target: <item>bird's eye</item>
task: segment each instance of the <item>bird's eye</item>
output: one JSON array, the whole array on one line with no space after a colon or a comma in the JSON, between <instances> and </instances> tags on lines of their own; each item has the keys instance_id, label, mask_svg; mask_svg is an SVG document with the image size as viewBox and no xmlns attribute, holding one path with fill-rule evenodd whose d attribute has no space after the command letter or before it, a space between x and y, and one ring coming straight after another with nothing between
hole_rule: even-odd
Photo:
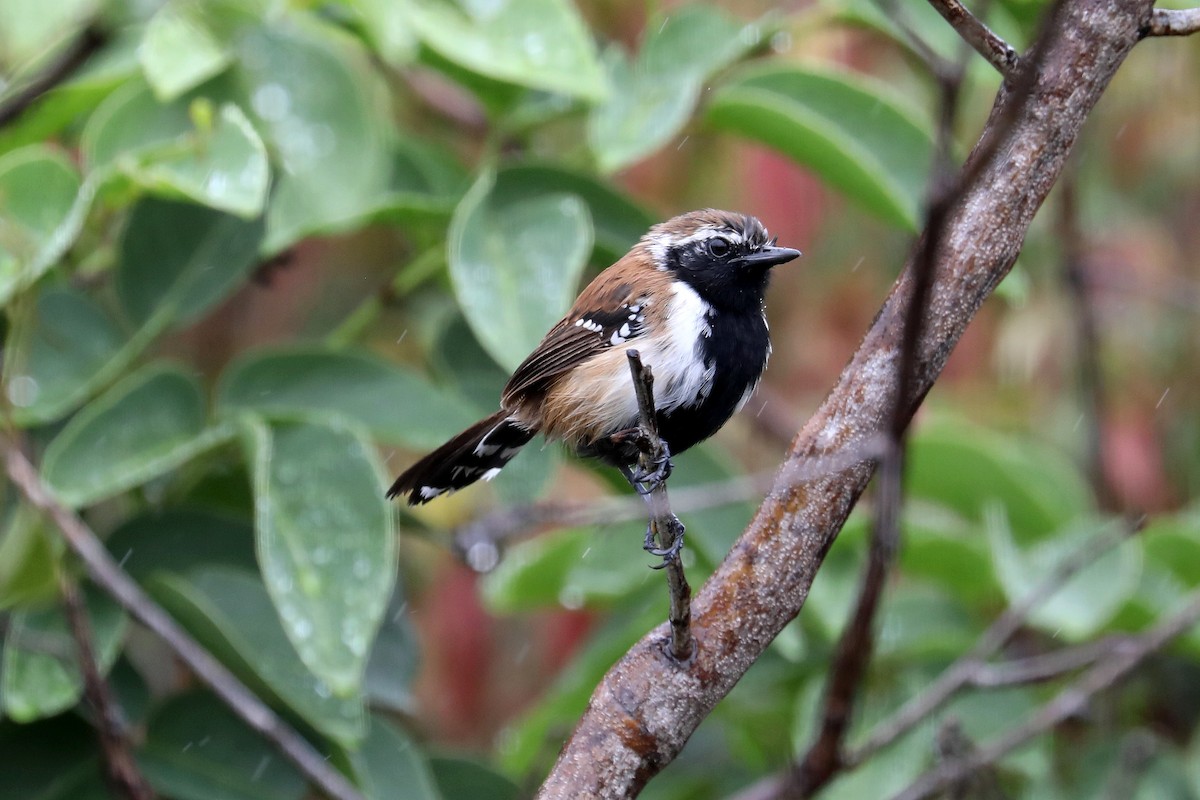
<instances>
[{"instance_id":1,"label":"bird's eye","mask_svg":"<svg viewBox=\"0 0 1200 800\"><path fill-rule=\"evenodd\" d=\"M730 244L725 238L719 237L715 237L707 241L707 249L709 254L716 258L721 258L727 255L730 250Z\"/></svg>"}]
</instances>

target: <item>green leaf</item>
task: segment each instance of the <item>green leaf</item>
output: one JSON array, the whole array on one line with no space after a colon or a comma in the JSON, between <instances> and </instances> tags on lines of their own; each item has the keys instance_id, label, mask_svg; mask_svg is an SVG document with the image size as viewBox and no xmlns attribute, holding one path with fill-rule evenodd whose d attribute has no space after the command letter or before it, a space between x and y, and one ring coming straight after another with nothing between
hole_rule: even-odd
<instances>
[{"instance_id":1,"label":"green leaf","mask_svg":"<svg viewBox=\"0 0 1200 800\"><path fill-rule=\"evenodd\" d=\"M916 231L934 146L927 125L914 119L901 103L883 87L849 75L787 65L773 65L746 70L714 95L707 118L715 126L769 145L816 172L821 178L888 222Z\"/></svg>"},{"instance_id":2,"label":"green leaf","mask_svg":"<svg viewBox=\"0 0 1200 800\"><path fill-rule=\"evenodd\" d=\"M228 514L199 509L174 508L146 513L127 520L106 539L105 543L110 552L128 574L142 582L158 572L168 572L183 575L193 569L217 565L252 570L257 566L254 550L254 531L251 521Z\"/></svg>"},{"instance_id":3,"label":"green leaf","mask_svg":"<svg viewBox=\"0 0 1200 800\"><path fill-rule=\"evenodd\" d=\"M213 696L202 692L193 692L169 699L155 714L149 724L145 743L139 754L138 765L156 790L177 800L298 800L306 795L306 781L287 760Z\"/></svg>"},{"instance_id":4,"label":"green leaf","mask_svg":"<svg viewBox=\"0 0 1200 800\"><path fill-rule=\"evenodd\" d=\"M418 708L411 689L419 668L420 645L417 632L407 610L408 604L398 579L369 657L365 675L364 694L367 702L372 708L406 714L415 714Z\"/></svg>"},{"instance_id":5,"label":"green leaf","mask_svg":"<svg viewBox=\"0 0 1200 800\"><path fill-rule=\"evenodd\" d=\"M579 197L587 206L594 225L595 245L593 259L605 266L618 260L644 235L655 220L646 210L608 184L600 181L584 173L570 171L556 165L531 163L505 167L497 175L493 196L498 202L507 203L547 194L570 194Z\"/></svg>"},{"instance_id":6,"label":"green leaf","mask_svg":"<svg viewBox=\"0 0 1200 800\"><path fill-rule=\"evenodd\" d=\"M275 25L248 30L237 42L238 66L232 73L265 138L271 143L279 168L269 210L264 252L275 253L311 233L345 231L375 209L386 194L389 175L391 123L387 90L361 48L329 27L305 24L301 17L287 17Z\"/></svg>"},{"instance_id":7,"label":"green leaf","mask_svg":"<svg viewBox=\"0 0 1200 800\"><path fill-rule=\"evenodd\" d=\"M592 101L601 100L608 92L589 31L575 9L567 0L498 0L491 2L476 0L456 4L445 0L405 0L403 6L423 43L449 61L487 77L528 87L566 94Z\"/></svg>"},{"instance_id":8,"label":"green leaf","mask_svg":"<svg viewBox=\"0 0 1200 800\"><path fill-rule=\"evenodd\" d=\"M342 417L366 426L375 437L416 449L434 448L475 421L477 416L465 402L427 382L421 375L361 352L308 347L247 352L225 371L217 391L220 409L235 412L250 410L275 419L328 422Z\"/></svg>"},{"instance_id":9,"label":"green leaf","mask_svg":"<svg viewBox=\"0 0 1200 800\"><path fill-rule=\"evenodd\" d=\"M383 492L382 470L372 445L345 428L300 423L252 427L257 551L265 583L282 621L286 634L309 669L329 685L336 697L353 697L360 689L367 658L395 579L396 553L391 511Z\"/></svg>"},{"instance_id":10,"label":"green leaf","mask_svg":"<svg viewBox=\"0 0 1200 800\"><path fill-rule=\"evenodd\" d=\"M951 420L920 426L911 442L906 480L912 495L942 504L968 520L983 522L985 509L998 505L1002 508L1018 540L1025 542L1046 537L1071 521L1089 512L1093 506L1090 490L1078 470L1059 453L1035 441L1014 438L977 426Z\"/></svg>"},{"instance_id":11,"label":"green leaf","mask_svg":"<svg viewBox=\"0 0 1200 800\"><path fill-rule=\"evenodd\" d=\"M921 660L950 660L970 647L976 634L962 608L946 593L932 586L911 582L907 582L890 589L882 612L877 641L878 654L881 659L892 659L894 663Z\"/></svg>"},{"instance_id":12,"label":"green leaf","mask_svg":"<svg viewBox=\"0 0 1200 800\"><path fill-rule=\"evenodd\" d=\"M405 800L442 800L425 757L411 737L379 715L372 715L367 738L357 750L342 755L368 800L392 800L398 798Z\"/></svg>"},{"instance_id":13,"label":"green leaf","mask_svg":"<svg viewBox=\"0 0 1200 800\"><path fill-rule=\"evenodd\" d=\"M486 173L466 195L452 219L449 235L449 269L455 295L479 341L502 366L512 371L535 347L548 329L567 311L576 293L581 273L592 246L592 225L586 205L574 194L547 194L501 205L492 195L493 177Z\"/></svg>"},{"instance_id":14,"label":"green leaf","mask_svg":"<svg viewBox=\"0 0 1200 800\"><path fill-rule=\"evenodd\" d=\"M205 567L190 571L185 577L160 572L148 584L156 598L208 648L238 675L263 695L287 706L315 729L348 747L354 747L364 734L364 721L361 697L335 697L328 684L311 673L300 660L284 632L274 607L261 581L253 573L222 567Z\"/></svg>"},{"instance_id":15,"label":"green leaf","mask_svg":"<svg viewBox=\"0 0 1200 800\"><path fill-rule=\"evenodd\" d=\"M223 104L217 113L214 128L197 135L187 151L179 154L164 154L148 159L134 175L147 189L166 195L177 193L198 203L248 219L259 217L266 204L270 177L266 149L258 134L240 108L231 104Z\"/></svg>"},{"instance_id":16,"label":"green leaf","mask_svg":"<svg viewBox=\"0 0 1200 800\"><path fill-rule=\"evenodd\" d=\"M133 81L112 95L90 117L81 141L86 160L97 179L119 171L145 190L172 198L182 198L247 218L257 217L265 206L270 175L265 145L239 106L227 102L229 90L214 91L215 101L203 90L161 104L141 81ZM213 121L196 126L192 113L199 117L211 116Z\"/></svg>"},{"instance_id":17,"label":"green leaf","mask_svg":"<svg viewBox=\"0 0 1200 800\"><path fill-rule=\"evenodd\" d=\"M104 310L86 294L73 288L57 287L39 293L25 336L16 339L22 344L9 368L6 393L13 406L13 419L18 425L27 426L55 420L73 409L88 397L105 367L116 358L125 342L124 334Z\"/></svg>"},{"instance_id":18,"label":"green leaf","mask_svg":"<svg viewBox=\"0 0 1200 800\"><path fill-rule=\"evenodd\" d=\"M147 24L139 55L144 72L157 97L164 102L172 100L223 70L231 62L231 54L217 39L209 28L198 4L169 2L158 9Z\"/></svg>"},{"instance_id":19,"label":"green leaf","mask_svg":"<svg viewBox=\"0 0 1200 800\"><path fill-rule=\"evenodd\" d=\"M418 40L402 4L388 0L345 0L345 4L357 15L362 24L366 38L387 63L393 67L407 64L417 57Z\"/></svg>"},{"instance_id":20,"label":"green leaf","mask_svg":"<svg viewBox=\"0 0 1200 800\"><path fill-rule=\"evenodd\" d=\"M960 518L928 504L910 503L903 513L903 545L900 555L904 575L925 579L954 594L959 601L977 607L996 602L1000 596L1000 589L994 575L994 567L988 547L975 526L968 524Z\"/></svg>"},{"instance_id":21,"label":"green leaf","mask_svg":"<svg viewBox=\"0 0 1200 800\"><path fill-rule=\"evenodd\" d=\"M117 292L127 316L138 326L148 325L152 319L159 325L171 323L177 326L196 319L234 290L248 275L256 262L258 247L263 235L262 221L249 221L202 206L147 197L136 206L122 236L120 259L116 274Z\"/></svg>"},{"instance_id":22,"label":"green leaf","mask_svg":"<svg viewBox=\"0 0 1200 800\"><path fill-rule=\"evenodd\" d=\"M5 304L11 296L29 286L58 261L78 235L94 192L91 184L83 184L71 163L59 153L43 145L32 145L0 156L0 304Z\"/></svg>"},{"instance_id":23,"label":"green leaf","mask_svg":"<svg viewBox=\"0 0 1200 800\"><path fill-rule=\"evenodd\" d=\"M64 47L97 12L100 4L95 0L49 0L37 3L30 3L23 0L0 0L0 18L5 22L0 27L0 72L7 76L46 56L47 51L54 52Z\"/></svg>"},{"instance_id":24,"label":"green leaf","mask_svg":"<svg viewBox=\"0 0 1200 800\"><path fill-rule=\"evenodd\" d=\"M109 94L138 73L137 50L141 41L141 31L135 28L115 32L107 45L76 70L69 79L46 92L17 118L0 129L0 153L6 153L23 146L52 140L65 129L85 117L101 103Z\"/></svg>"},{"instance_id":25,"label":"green leaf","mask_svg":"<svg viewBox=\"0 0 1200 800\"><path fill-rule=\"evenodd\" d=\"M1100 631L1138 590L1143 558L1141 542L1130 538L1098 558L1067 581L1047 600L1036 607L1029 616L1031 623L1069 641L1081 641ZM998 578L1010 604L1020 602L1043 581L1062 561L1081 547L1083 542L1098 535L1112 535L1106 528L1128 524L1121 520L1102 522L1085 518L1076 521L1054 536L1025 549L1019 549L1002 511L987 514L986 527Z\"/></svg>"},{"instance_id":26,"label":"green leaf","mask_svg":"<svg viewBox=\"0 0 1200 800\"><path fill-rule=\"evenodd\" d=\"M1190 586L1200 585L1200 513L1194 511L1156 518L1149 522L1139 538L1143 542L1147 558L1168 571L1183 583Z\"/></svg>"},{"instance_id":27,"label":"green leaf","mask_svg":"<svg viewBox=\"0 0 1200 800\"><path fill-rule=\"evenodd\" d=\"M60 606L54 606L41 610L21 610L11 615L3 653L3 665L0 692L5 713L19 723L55 715L74 705L82 695L83 688L78 666L76 645ZM127 625L127 619L118 605L105 594L97 590L83 592L99 671L104 675L116 660Z\"/></svg>"},{"instance_id":28,"label":"green leaf","mask_svg":"<svg viewBox=\"0 0 1200 800\"><path fill-rule=\"evenodd\" d=\"M370 214L371 221L407 227L435 222L440 230L449 219L462 195L470 183L469 177L457 160L443 148L410 136L400 138L393 153L387 190L376 203Z\"/></svg>"},{"instance_id":29,"label":"green leaf","mask_svg":"<svg viewBox=\"0 0 1200 800\"><path fill-rule=\"evenodd\" d=\"M480 584L481 598L493 613L515 613L560 605L568 576L572 568L581 561L589 546L591 532L583 529L556 532L520 541L508 548L496 568L482 577ZM584 598L578 595L567 598L570 605L576 608L582 607Z\"/></svg>"},{"instance_id":30,"label":"green leaf","mask_svg":"<svg viewBox=\"0 0 1200 800\"><path fill-rule=\"evenodd\" d=\"M436 757L428 760L434 775L442 797L446 800L476 800L481 797L490 800L518 800L521 794L517 786L505 777L491 769L474 761L458 758Z\"/></svg>"},{"instance_id":31,"label":"green leaf","mask_svg":"<svg viewBox=\"0 0 1200 800\"><path fill-rule=\"evenodd\" d=\"M11 504L15 509L0 531L0 612L16 605L48 600L54 597L58 588L59 555L62 549L60 539L51 537L41 524L39 516L26 505L11 498L0 497L0 501Z\"/></svg>"},{"instance_id":32,"label":"green leaf","mask_svg":"<svg viewBox=\"0 0 1200 800\"><path fill-rule=\"evenodd\" d=\"M70 421L48 447L43 461L43 478L63 502L73 507L84 506L141 484L171 470L198 454L231 438L232 430L224 426L205 428L204 399L196 379L171 366L151 365L133 374L92 402Z\"/></svg>"},{"instance_id":33,"label":"green leaf","mask_svg":"<svg viewBox=\"0 0 1200 800\"><path fill-rule=\"evenodd\" d=\"M588 121L588 141L603 171L613 171L640 160L670 141L689 120L707 80L715 73L733 63L763 37L758 24L743 25L720 9L702 5L685 5L674 9L659 22L649 23L640 54L634 64L616 48L607 53L606 64L613 89L607 100L592 111Z\"/></svg>"}]
</instances>

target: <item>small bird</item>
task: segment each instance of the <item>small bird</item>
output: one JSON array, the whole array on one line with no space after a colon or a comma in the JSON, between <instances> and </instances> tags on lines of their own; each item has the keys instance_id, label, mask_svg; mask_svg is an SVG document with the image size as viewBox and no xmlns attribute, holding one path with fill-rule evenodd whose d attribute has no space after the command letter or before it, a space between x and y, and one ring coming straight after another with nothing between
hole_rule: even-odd
<instances>
[{"instance_id":1,"label":"small bird","mask_svg":"<svg viewBox=\"0 0 1200 800\"><path fill-rule=\"evenodd\" d=\"M597 276L513 374L501 394L500 410L475 424L405 470L386 493L390 499L404 494L409 505L417 505L496 475L537 433L564 443L582 457L594 457L618 469L642 495L670 472L670 453L680 453L714 434L748 400L764 371L771 350L763 300L771 268L801 256L798 250L777 246L757 217L707 209L686 213L652 227L628 253ZM659 432L669 452L657 471L645 475L633 469L640 453L634 434L639 424L639 408L625 351L635 347L655 377L655 408ZM656 548L648 530L645 550L668 561L677 557L682 544L681 532L669 548Z\"/></svg>"}]
</instances>

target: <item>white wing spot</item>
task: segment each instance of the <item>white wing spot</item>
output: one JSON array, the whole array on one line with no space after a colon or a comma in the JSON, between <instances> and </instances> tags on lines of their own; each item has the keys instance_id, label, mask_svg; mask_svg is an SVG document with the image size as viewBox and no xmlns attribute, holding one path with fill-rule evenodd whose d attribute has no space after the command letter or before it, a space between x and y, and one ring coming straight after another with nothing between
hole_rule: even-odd
<instances>
[{"instance_id":1,"label":"white wing spot","mask_svg":"<svg viewBox=\"0 0 1200 800\"><path fill-rule=\"evenodd\" d=\"M490 481L499 474L501 470L498 466L490 469L483 473L482 480L486 481Z\"/></svg>"},{"instance_id":2,"label":"white wing spot","mask_svg":"<svg viewBox=\"0 0 1200 800\"><path fill-rule=\"evenodd\" d=\"M587 318L581 318L576 321L575 325L578 327L582 327L587 330L598 333L603 332L603 326L596 322Z\"/></svg>"},{"instance_id":3,"label":"white wing spot","mask_svg":"<svg viewBox=\"0 0 1200 800\"><path fill-rule=\"evenodd\" d=\"M437 488L429 486L420 487L419 493L422 499L428 500L436 497L446 492L446 488Z\"/></svg>"},{"instance_id":4,"label":"white wing spot","mask_svg":"<svg viewBox=\"0 0 1200 800\"><path fill-rule=\"evenodd\" d=\"M620 328L618 332L621 337L626 338L630 337L630 327L627 321Z\"/></svg>"}]
</instances>

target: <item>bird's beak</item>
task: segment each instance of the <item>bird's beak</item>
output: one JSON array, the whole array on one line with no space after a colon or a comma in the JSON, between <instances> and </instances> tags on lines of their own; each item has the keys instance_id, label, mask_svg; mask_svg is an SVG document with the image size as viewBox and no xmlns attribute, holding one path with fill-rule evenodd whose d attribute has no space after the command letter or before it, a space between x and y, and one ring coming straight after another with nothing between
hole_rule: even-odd
<instances>
[{"instance_id":1,"label":"bird's beak","mask_svg":"<svg viewBox=\"0 0 1200 800\"><path fill-rule=\"evenodd\" d=\"M787 247L767 246L755 252L740 257L737 263L763 267L769 267L789 262L801 256L801 251Z\"/></svg>"}]
</instances>

